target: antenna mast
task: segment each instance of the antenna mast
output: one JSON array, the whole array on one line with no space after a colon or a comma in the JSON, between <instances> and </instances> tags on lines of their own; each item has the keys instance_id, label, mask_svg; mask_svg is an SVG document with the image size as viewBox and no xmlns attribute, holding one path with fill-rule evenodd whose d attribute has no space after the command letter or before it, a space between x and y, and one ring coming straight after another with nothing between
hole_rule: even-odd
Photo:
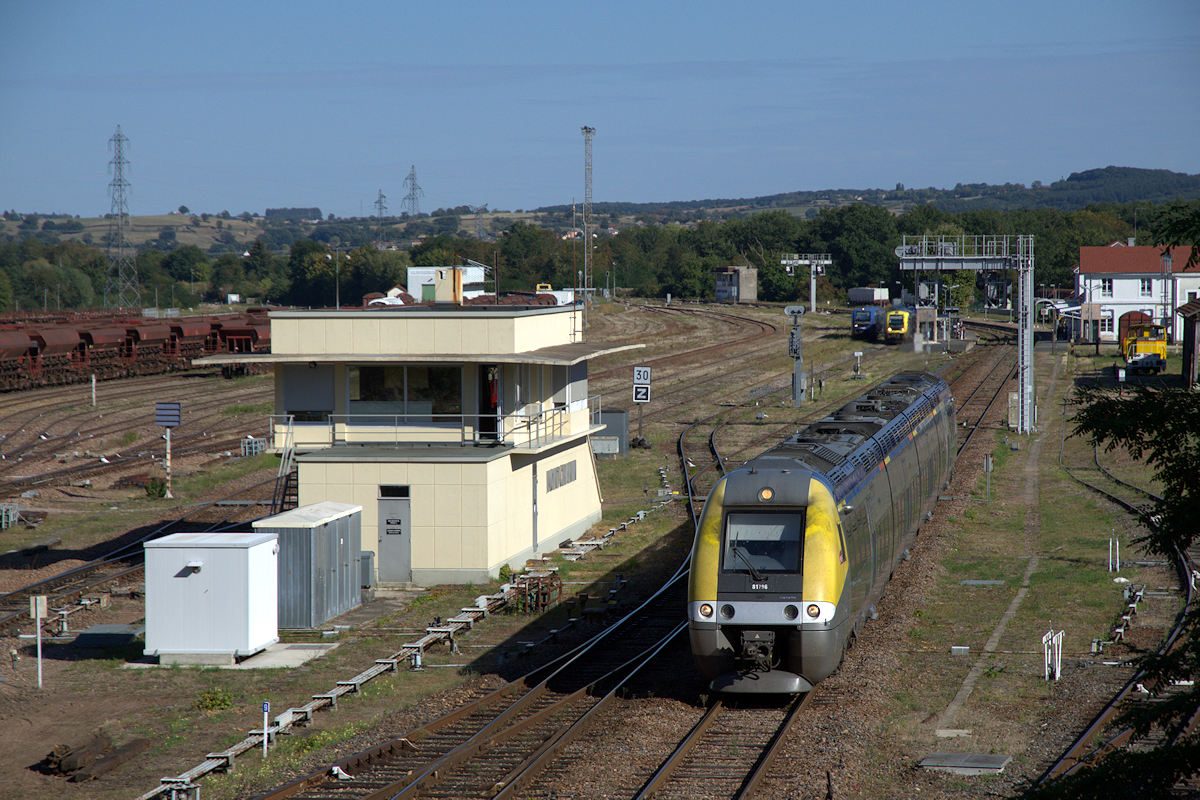
<instances>
[{"instance_id":1,"label":"antenna mast","mask_svg":"<svg viewBox=\"0 0 1200 800\"><path fill-rule=\"evenodd\" d=\"M109 140L109 147L113 154L110 166L113 177L109 185L111 200L107 241L108 257L114 273L105 289L105 305L114 305L121 308L131 308L140 306L140 292L137 280L137 275L126 233L129 223L129 216L127 196L130 185L125 176L125 170L129 163L125 155L125 149L129 140L118 125L114 134Z\"/></svg>"},{"instance_id":2,"label":"antenna mast","mask_svg":"<svg viewBox=\"0 0 1200 800\"><path fill-rule=\"evenodd\" d=\"M586 311L588 303L587 289L590 285L592 269L591 207L592 203L592 141L595 134L595 128L585 125L581 129L584 139L584 190L583 213L584 261L582 287L584 294L584 326L586 327Z\"/></svg>"},{"instance_id":3,"label":"antenna mast","mask_svg":"<svg viewBox=\"0 0 1200 800\"><path fill-rule=\"evenodd\" d=\"M415 217L420 213L419 206L419 198L424 194L423 190L417 182L415 169L415 165L411 165L410 172L404 181L404 185L407 191L404 201L404 208L410 217Z\"/></svg>"}]
</instances>

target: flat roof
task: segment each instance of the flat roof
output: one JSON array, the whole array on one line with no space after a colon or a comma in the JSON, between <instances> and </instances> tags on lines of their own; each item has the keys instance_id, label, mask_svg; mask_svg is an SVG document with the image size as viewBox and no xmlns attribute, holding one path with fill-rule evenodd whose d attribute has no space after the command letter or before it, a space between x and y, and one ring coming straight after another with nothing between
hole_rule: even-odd
<instances>
[{"instance_id":1,"label":"flat roof","mask_svg":"<svg viewBox=\"0 0 1200 800\"><path fill-rule=\"evenodd\" d=\"M361 445L345 444L297 454L295 459L301 463L420 462L473 462L484 463L506 457L515 451L514 446L502 444L491 446L427 445Z\"/></svg>"},{"instance_id":2,"label":"flat roof","mask_svg":"<svg viewBox=\"0 0 1200 800\"><path fill-rule=\"evenodd\" d=\"M341 318L374 319L394 317L398 314L427 316L444 318L467 317L486 317L501 318L562 313L576 313L582 311L582 306L532 305L461 305L453 303L436 303L431 305L422 304L399 306L375 306L367 308L284 309L269 312L269 318Z\"/></svg>"},{"instance_id":3,"label":"flat roof","mask_svg":"<svg viewBox=\"0 0 1200 800\"><path fill-rule=\"evenodd\" d=\"M625 351L644 348L642 343L618 345L606 343L578 342L545 347L534 350L515 353L480 353L460 354L414 353L401 355L389 354L365 354L345 353L313 355L260 353L254 354L227 354L202 357L192 360L194 365L213 365L243 363L348 363L523 363L568 366L590 359Z\"/></svg>"},{"instance_id":4,"label":"flat roof","mask_svg":"<svg viewBox=\"0 0 1200 800\"><path fill-rule=\"evenodd\" d=\"M253 521L252 525L256 530L262 528L313 528L362 511L362 506L329 501L325 501L289 510L272 516Z\"/></svg>"},{"instance_id":5,"label":"flat roof","mask_svg":"<svg viewBox=\"0 0 1200 800\"><path fill-rule=\"evenodd\" d=\"M180 532L145 542L144 547L148 549L193 548L235 548L244 549L277 539L276 533L258 532L194 532Z\"/></svg>"}]
</instances>

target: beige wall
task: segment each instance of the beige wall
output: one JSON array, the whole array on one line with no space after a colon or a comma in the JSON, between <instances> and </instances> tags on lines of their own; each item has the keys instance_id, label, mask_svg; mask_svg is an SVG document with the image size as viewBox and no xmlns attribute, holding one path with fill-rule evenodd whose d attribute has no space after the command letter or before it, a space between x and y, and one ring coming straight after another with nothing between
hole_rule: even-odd
<instances>
[{"instance_id":1,"label":"beige wall","mask_svg":"<svg viewBox=\"0 0 1200 800\"><path fill-rule=\"evenodd\" d=\"M411 462L370 462L350 463L304 462L299 463L299 501L302 506L327 500L362 505L363 549L377 553L378 509L378 485L409 485L412 532L411 564L416 582L462 582L492 578L504 562L519 566L527 556L554 550L564 538L578 536L600 518L599 490L587 439L580 439L573 445L541 456L513 454L487 462L451 463ZM546 482L551 469L575 461L576 479L549 491ZM538 480L538 547L534 551L532 527L533 474L536 461Z\"/></svg>"},{"instance_id":2,"label":"beige wall","mask_svg":"<svg viewBox=\"0 0 1200 800\"><path fill-rule=\"evenodd\" d=\"M338 311L276 312L271 314L272 336L272 353L282 355L305 355L318 359L327 354L389 355L401 360L405 354L467 355L484 353L509 354L574 342L577 313L569 309L528 312L416 312Z\"/></svg>"}]
</instances>

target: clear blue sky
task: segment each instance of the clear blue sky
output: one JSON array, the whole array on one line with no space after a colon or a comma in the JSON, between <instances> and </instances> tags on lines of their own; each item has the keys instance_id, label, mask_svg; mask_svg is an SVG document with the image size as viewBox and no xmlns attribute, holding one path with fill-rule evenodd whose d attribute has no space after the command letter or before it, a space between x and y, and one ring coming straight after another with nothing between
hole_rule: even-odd
<instances>
[{"instance_id":1,"label":"clear blue sky","mask_svg":"<svg viewBox=\"0 0 1200 800\"><path fill-rule=\"evenodd\" d=\"M583 124L595 126L593 198L597 201L657 201L750 196L805 189L948 186L961 182L1051 182L1076 171L1114 164L1200 173L1200 3L1190 0L943 2L646 2L253 2L2 2L0 18L0 208L93 216L109 210L109 139L118 123L130 140L131 213L163 213L185 203L192 211L262 212L266 207L313 206L341 215L371 214L381 188L391 213L400 213L410 164L425 192L421 210L465 204L512 210L583 199Z\"/></svg>"}]
</instances>

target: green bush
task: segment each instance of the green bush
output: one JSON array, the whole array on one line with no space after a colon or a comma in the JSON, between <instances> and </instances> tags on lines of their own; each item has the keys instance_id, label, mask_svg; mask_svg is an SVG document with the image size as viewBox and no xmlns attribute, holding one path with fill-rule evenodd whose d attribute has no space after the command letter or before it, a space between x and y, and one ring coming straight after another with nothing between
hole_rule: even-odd
<instances>
[{"instance_id":1,"label":"green bush","mask_svg":"<svg viewBox=\"0 0 1200 800\"><path fill-rule=\"evenodd\" d=\"M208 689L201 692L194 704L195 709L199 711L217 711L231 708L233 704L233 696L228 690L219 689Z\"/></svg>"},{"instance_id":2,"label":"green bush","mask_svg":"<svg viewBox=\"0 0 1200 800\"><path fill-rule=\"evenodd\" d=\"M163 498L166 494L166 484L165 480L158 478L151 478L148 482L146 488L147 495L152 498Z\"/></svg>"}]
</instances>

